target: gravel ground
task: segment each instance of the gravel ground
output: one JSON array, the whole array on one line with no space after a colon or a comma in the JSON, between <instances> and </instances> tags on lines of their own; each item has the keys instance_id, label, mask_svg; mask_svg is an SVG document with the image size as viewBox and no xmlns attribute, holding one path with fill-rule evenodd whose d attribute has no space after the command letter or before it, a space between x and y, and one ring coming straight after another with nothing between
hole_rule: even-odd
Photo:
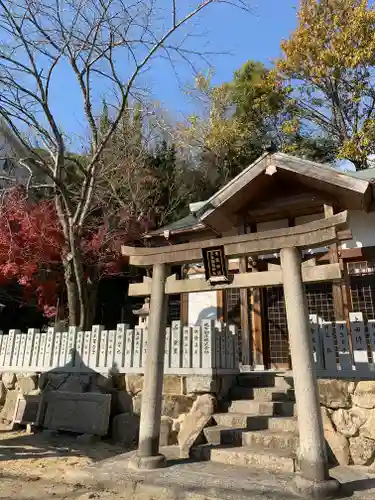
<instances>
[{"instance_id":1,"label":"gravel ground","mask_svg":"<svg viewBox=\"0 0 375 500\"><path fill-rule=\"evenodd\" d=\"M0 499L5 500L62 500L66 499L73 500L87 500L91 499L100 500L118 499L123 498L118 493L110 491L101 491L99 492L78 486L72 486L52 481L54 482L29 477L19 478L1 477Z\"/></svg>"},{"instance_id":2,"label":"gravel ground","mask_svg":"<svg viewBox=\"0 0 375 500\"><path fill-rule=\"evenodd\" d=\"M81 444L74 436L64 435L53 436L42 433L28 435L23 431L15 432L0 428L0 499L38 500L61 499L69 499L86 500L91 499L104 500L122 498L114 491L95 491L91 488L87 489L81 485L77 485L65 483L68 471L74 468L82 468L86 466L127 451L122 447L114 446L109 443L102 441L87 445Z\"/></svg>"}]
</instances>

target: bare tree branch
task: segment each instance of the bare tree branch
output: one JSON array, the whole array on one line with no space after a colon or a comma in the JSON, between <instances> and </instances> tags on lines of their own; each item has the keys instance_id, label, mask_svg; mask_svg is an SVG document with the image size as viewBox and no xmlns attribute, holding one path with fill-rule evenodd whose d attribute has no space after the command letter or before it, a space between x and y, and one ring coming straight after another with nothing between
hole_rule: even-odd
<instances>
[{"instance_id":1,"label":"bare tree branch","mask_svg":"<svg viewBox=\"0 0 375 500\"><path fill-rule=\"evenodd\" d=\"M104 213L105 207L98 204L104 190L116 206L136 214L140 206L140 200L147 195L143 184L135 186L134 165L142 161L131 156L126 161L129 166L121 179L129 186L129 203L122 199L117 190L117 179L104 180L109 171L105 163L106 151L127 114L131 114L132 103L141 77L157 55L167 58L175 71L175 56L196 71L193 59L199 57L207 65L209 55L185 46L192 30L184 37L174 40L174 35L209 6L223 3L249 11L251 0L196 0L190 11L184 0L174 0L166 6L163 0L22 0L0 0L0 29L6 39L0 44L0 115L18 139L23 151L18 157L29 173L28 189L35 188L32 179L37 169L44 177L36 186L50 187L48 177L53 186L55 204L65 241L62 257L71 308L74 301L69 294L76 294L79 311L73 311L70 322L77 321L83 326L86 321L85 306L88 292L80 246L80 237L87 229L98 206ZM89 134L88 140L82 144L87 153L74 155L70 152L69 133L65 132L53 101L57 88L73 115L78 114ZM103 132L99 119L104 96L111 109L111 119ZM79 95L81 105L79 110L72 109L69 92ZM66 81L75 82L74 90L62 88L61 73L67 74ZM175 185L171 179L170 194L172 199ZM152 201L148 200L148 210L153 211ZM172 203L170 210L177 206Z\"/></svg>"}]
</instances>

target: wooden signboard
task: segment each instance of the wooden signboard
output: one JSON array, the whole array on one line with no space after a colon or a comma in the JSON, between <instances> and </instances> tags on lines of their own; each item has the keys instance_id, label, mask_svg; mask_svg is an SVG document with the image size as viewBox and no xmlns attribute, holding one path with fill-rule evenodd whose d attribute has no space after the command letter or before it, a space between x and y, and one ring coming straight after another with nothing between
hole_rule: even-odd
<instances>
[{"instance_id":1,"label":"wooden signboard","mask_svg":"<svg viewBox=\"0 0 375 500\"><path fill-rule=\"evenodd\" d=\"M204 262L206 280L212 283L225 283L229 281L227 265L224 249L224 246L217 246L219 247L207 248L202 249L203 260Z\"/></svg>"}]
</instances>

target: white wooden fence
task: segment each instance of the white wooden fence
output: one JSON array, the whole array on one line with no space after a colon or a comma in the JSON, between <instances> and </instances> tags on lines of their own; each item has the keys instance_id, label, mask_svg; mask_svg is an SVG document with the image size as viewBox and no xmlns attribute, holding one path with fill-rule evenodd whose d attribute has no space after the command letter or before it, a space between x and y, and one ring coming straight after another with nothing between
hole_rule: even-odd
<instances>
[{"instance_id":1,"label":"white wooden fence","mask_svg":"<svg viewBox=\"0 0 375 500\"><path fill-rule=\"evenodd\" d=\"M59 332L50 327L45 334L35 329L29 329L27 334L11 329L8 334L0 334L0 371L31 372L29 371L43 372L51 370L69 372L87 372L94 371L102 373L114 372L127 373L142 373L146 362L148 330L138 326L133 330L124 324L119 324L116 330L105 330L100 326L94 326L91 331L79 331L74 327L70 327L68 332ZM209 320L203 320L201 326L182 328L180 321L174 321L166 331L165 362L165 373L186 374L236 373L239 369L237 332L235 326Z\"/></svg>"},{"instance_id":2,"label":"white wooden fence","mask_svg":"<svg viewBox=\"0 0 375 500\"><path fill-rule=\"evenodd\" d=\"M364 321L363 314L358 312L354 312L350 314L350 327L349 331L345 321L337 321L334 323L322 321L315 315L310 315L310 320L314 354L314 360L318 376L325 377L375 379L375 320Z\"/></svg>"},{"instance_id":3,"label":"white wooden fence","mask_svg":"<svg viewBox=\"0 0 375 500\"><path fill-rule=\"evenodd\" d=\"M0 332L0 371L31 372L29 371L43 372L52 370L64 372L99 372L142 373L146 362L148 329L140 326L130 329L124 324L119 324L116 330L105 330L100 326L94 326L91 331L78 331L73 326L66 332L59 332L52 328L45 332L29 329L27 334L11 329L7 335ZM315 315L310 315L310 321L315 363L318 377L375 379L375 320L365 322L362 313L350 313L350 330L344 321L338 321L334 323L322 321ZM204 319L199 327L182 327L178 320L166 329L165 362L165 373L176 374L187 374L238 373L240 368L238 356L238 340L236 326Z\"/></svg>"}]
</instances>

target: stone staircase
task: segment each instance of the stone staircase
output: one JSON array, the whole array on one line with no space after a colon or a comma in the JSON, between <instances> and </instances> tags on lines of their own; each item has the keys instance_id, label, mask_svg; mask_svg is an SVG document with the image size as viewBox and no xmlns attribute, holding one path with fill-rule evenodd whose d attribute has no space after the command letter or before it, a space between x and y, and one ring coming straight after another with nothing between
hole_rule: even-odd
<instances>
[{"instance_id":1,"label":"stone staircase","mask_svg":"<svg viewBox=\"0 0 375 500\"><path fill-rule=\"evenodd\" d=\"M229 395L229 401L224 405L223 412L213 415L214 426L203 429L206 443L195 447L192 451L192 456L197 459L208 460L225 464L254 467L282 472L294 472L296 468L296 452L299 441L295 411L293 383L292 377L285 374L267 373L254 373L240 374L237 378L237 384L232 389Z\"/></svg>"}]
</instances>

